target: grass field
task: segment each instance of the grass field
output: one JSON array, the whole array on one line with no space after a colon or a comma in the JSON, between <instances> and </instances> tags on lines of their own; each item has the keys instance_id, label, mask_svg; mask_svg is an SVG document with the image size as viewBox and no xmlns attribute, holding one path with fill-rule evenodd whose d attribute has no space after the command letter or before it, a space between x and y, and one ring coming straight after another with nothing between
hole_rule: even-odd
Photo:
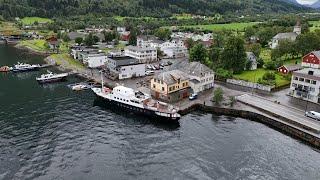
<instances>
[{"instance_id":1,"label":"grass field","mask_svg":"<svg viewBox=\"0 0 320 180\"><path fill-rule=\"evenodd\" d=\"M320 21L309 21L309 25L310 24L313 26L309 28L311 29L310 30L311 32L317 30L315 29L320 29Z\"/></svg>"},{"instance_id":2,"label":"grass field","mask_svg":"<svg viewBox=\"0 0 320 180\"><path fill-rule=\"evenodd\" d=\"M21 34L22 32L16 25L15 23L10 22L6 22L0 21L0 34L8 35Z\"/></svg>"},{"instance_id":3,"label":"grass field","mask_svg":"<svg viewBox=\"0 0 320 180\"><path fill-rule=\"evenodd\" d=\"M202 30L208 30L212 31L217 30L224 30L222 29L231 30L235 30L242 31L247 27L249 27L259 23L260 22L251 22L247 23L238 23L220 24L202 25L197 25L185 26L181 26L179 27L194 28Z\"/></svg>"},{"instance_id":4,"label":"grass field","mask_svg":"<svg viewBox=\"0 0 320 180\"><path fill-rule=\"evenodd\" d=\"M258 79L263 77L263 76L265 73L270 71L271 70L261 69L256 69L258 70L250 71L244 71L243 73L236 75L234 75L235 78L251 82L258 82ZM279 74L275 71L271 71L276 73L276 87L279 87L284 86L290 84L290 81L286 79L286 78Z\"/></svg>"},{"instance_id":5,"label":"grass field","mask_svg":"<svg viewBox=\"0 0 320 180\"><path fill-rule=\"evenodd\" d=\"M49 23L53 22L51 19L38 17L25 17L21 19L21 21L23 24L24 25L32 25L36 22L41 23Z\"/></svg>"},{"instance_id":6,"label":"grass field","mask_svg":"<svg viewBox=\"0 0 320 180\"><path fill-rule=\"evenodd\" d=\"M83 64L76 60L71 57L70 56L69 54L65 53L61 54L54 54L49 57L53 59L54 59L58 66L59 65L60 65L67 69L76 69L81 70L85 68Z\"/></svg>"},{"instance_id":7,"label":"grass field","mask_svg":"<svg viewBox=\"0 0 320 180\"><path fill-rule=\"evenodd\" d=\"M36 51L41 52L47 52L49 49L45 40L26 40L22 41L18 44L24 46Z\"/></svg>"}]
</instances>

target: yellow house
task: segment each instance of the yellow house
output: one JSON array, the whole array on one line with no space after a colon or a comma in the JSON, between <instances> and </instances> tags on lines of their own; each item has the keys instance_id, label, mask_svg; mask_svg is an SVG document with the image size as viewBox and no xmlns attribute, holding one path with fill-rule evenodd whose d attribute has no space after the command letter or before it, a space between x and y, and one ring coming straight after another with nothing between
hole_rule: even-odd
<instances>
[{"instance_id":1,"label":"yellow house","mask_svg":"<svg viewBox=\"0 0 320 180\"><path fill-rule=\"evenodd\" d=\"M159 74L152 79L151 80L151 93L156 99L160 99L164 101L171 102L177 101L184 98L188 97L190 93L189 78L187 74L179 70L171 70L173 71L164 72Z\"/></svg>"}]
</instances>

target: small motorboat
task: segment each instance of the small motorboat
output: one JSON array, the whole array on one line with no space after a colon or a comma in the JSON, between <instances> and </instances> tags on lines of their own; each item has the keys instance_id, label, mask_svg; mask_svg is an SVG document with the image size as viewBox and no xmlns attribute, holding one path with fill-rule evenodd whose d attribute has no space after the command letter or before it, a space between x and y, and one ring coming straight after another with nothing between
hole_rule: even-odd
<instances>
[{"instance_id":1,"label":"small motorboat","mask_svg":"<svg viewBox=\"0 0 320 180\"><path fill-rule=\"evenodd\" d=\"M68 75L68 73L55 74L49 71L46 71L49 73L45 74L42 74L41 77L37 77L36 80L40 83L48 83L60 81L64 80Z\"/></svg>"},{"instance_id":2,"label":"small motorboat","mask_svg":"<svg viewBox=\"0 0 320 180\"><path fill-rule=\"evenodd\" d=\"M8 66L4 66L0 67L0 72L8 72L12 69Z\"/></svg>"},{"instance_id":3,"label":"small motorboat","mask_svg":"<svg viewBox=\"0 0 320 180\"><path fill-rule=\"evenodd\" d=\"M84 83L79 83L75 84L67 85L74 91L78 91L90 89L93 87L92 85Z\"/></svg>"},{"instance_id":4,"label":"small motorboat","mask_svg":"<svg viewBox=\"0 0 320 180\"><path fill-rule=\"evenodd\" d=\"M18 62L12 69L13 72L18 72L29 71L38 70L41 66L38 64L32 65L24 63L22 63Z\"/></svg>"}]
</instances>

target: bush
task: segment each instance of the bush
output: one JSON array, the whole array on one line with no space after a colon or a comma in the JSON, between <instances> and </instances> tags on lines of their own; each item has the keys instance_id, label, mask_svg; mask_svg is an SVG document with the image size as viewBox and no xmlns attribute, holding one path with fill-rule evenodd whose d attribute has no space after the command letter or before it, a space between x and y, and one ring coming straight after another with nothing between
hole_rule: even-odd
<instances>
[{"instance_id":1,"label":"bush","mask_svg":"<svg viewBox=\"0 0 320 180\"><path fill-rule=\"evenodd\" d=\"M283 62L281 61L269 61L265 63L264 66L266 69L270 70L274 70L283 65Z\"/></svg>"},{"instance_id":2,"label":"bush","mask_svg":"<svg viewBox=\"0 0 320 180\"><path fill-rule=\"evenodd\" d=\"M220 88L217 88L214 92L213 101L218 105L224 100L223 93L224 93L222 89L223 88L218 87Z\"/></svg>"},{"instance_id":3,"label":"bush","mask_svg":"<svg viewBox=\"0 0 320 180\"><path fill-rule=\"evenodd\" d=\"M271 72L266 72L263 76L263 77L258 79L258 83L260 84L267 85L272 85L270 86L275 85L276 85L276 81L274 80L276 80L275 73L270 71Z\"/></svg>"},{"instance_id":4,"label":"bush","mask_svg":"<svg viewBox=\"0 0 320 180\"><path fill-rule=\"evenodd\" d=\"M226 70L222 68L218 68L216 71L216 76L217 74L218 78L224 79L231 78L233 77L233 73L230 71Z\"/></svg>"}]
</instances>

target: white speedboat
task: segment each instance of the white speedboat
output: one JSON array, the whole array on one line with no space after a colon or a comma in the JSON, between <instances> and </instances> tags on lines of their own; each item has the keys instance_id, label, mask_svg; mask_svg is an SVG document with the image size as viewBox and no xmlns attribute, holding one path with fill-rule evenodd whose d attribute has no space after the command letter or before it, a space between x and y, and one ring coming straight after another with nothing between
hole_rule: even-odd
<instances>
[{"instance_id":1,"label":"white speedboat","mask_svg":"<svg viewBox=\"0 0 320 180\"><path fill-rule=\"evenodd\" d=\"M41 66L38 64L32 65L24 63L22 63L18 62L17 64L12 67L12 71L14 72L18 72L29 71L38 70Z\"/></svg>"},{"instance_id":2,"label":"white speedboat","mask_svg":"<svg viewBox=\"0 0 320 180\"><path fill-rule=\"evenodd\" d=\"M42 74L41 77L37 77L36 80L40 83L48 83L60 81L65 79L68 75L68 73L55 74L49 71L48 72L47 74Z\"/></svg>"}]
</instances>

